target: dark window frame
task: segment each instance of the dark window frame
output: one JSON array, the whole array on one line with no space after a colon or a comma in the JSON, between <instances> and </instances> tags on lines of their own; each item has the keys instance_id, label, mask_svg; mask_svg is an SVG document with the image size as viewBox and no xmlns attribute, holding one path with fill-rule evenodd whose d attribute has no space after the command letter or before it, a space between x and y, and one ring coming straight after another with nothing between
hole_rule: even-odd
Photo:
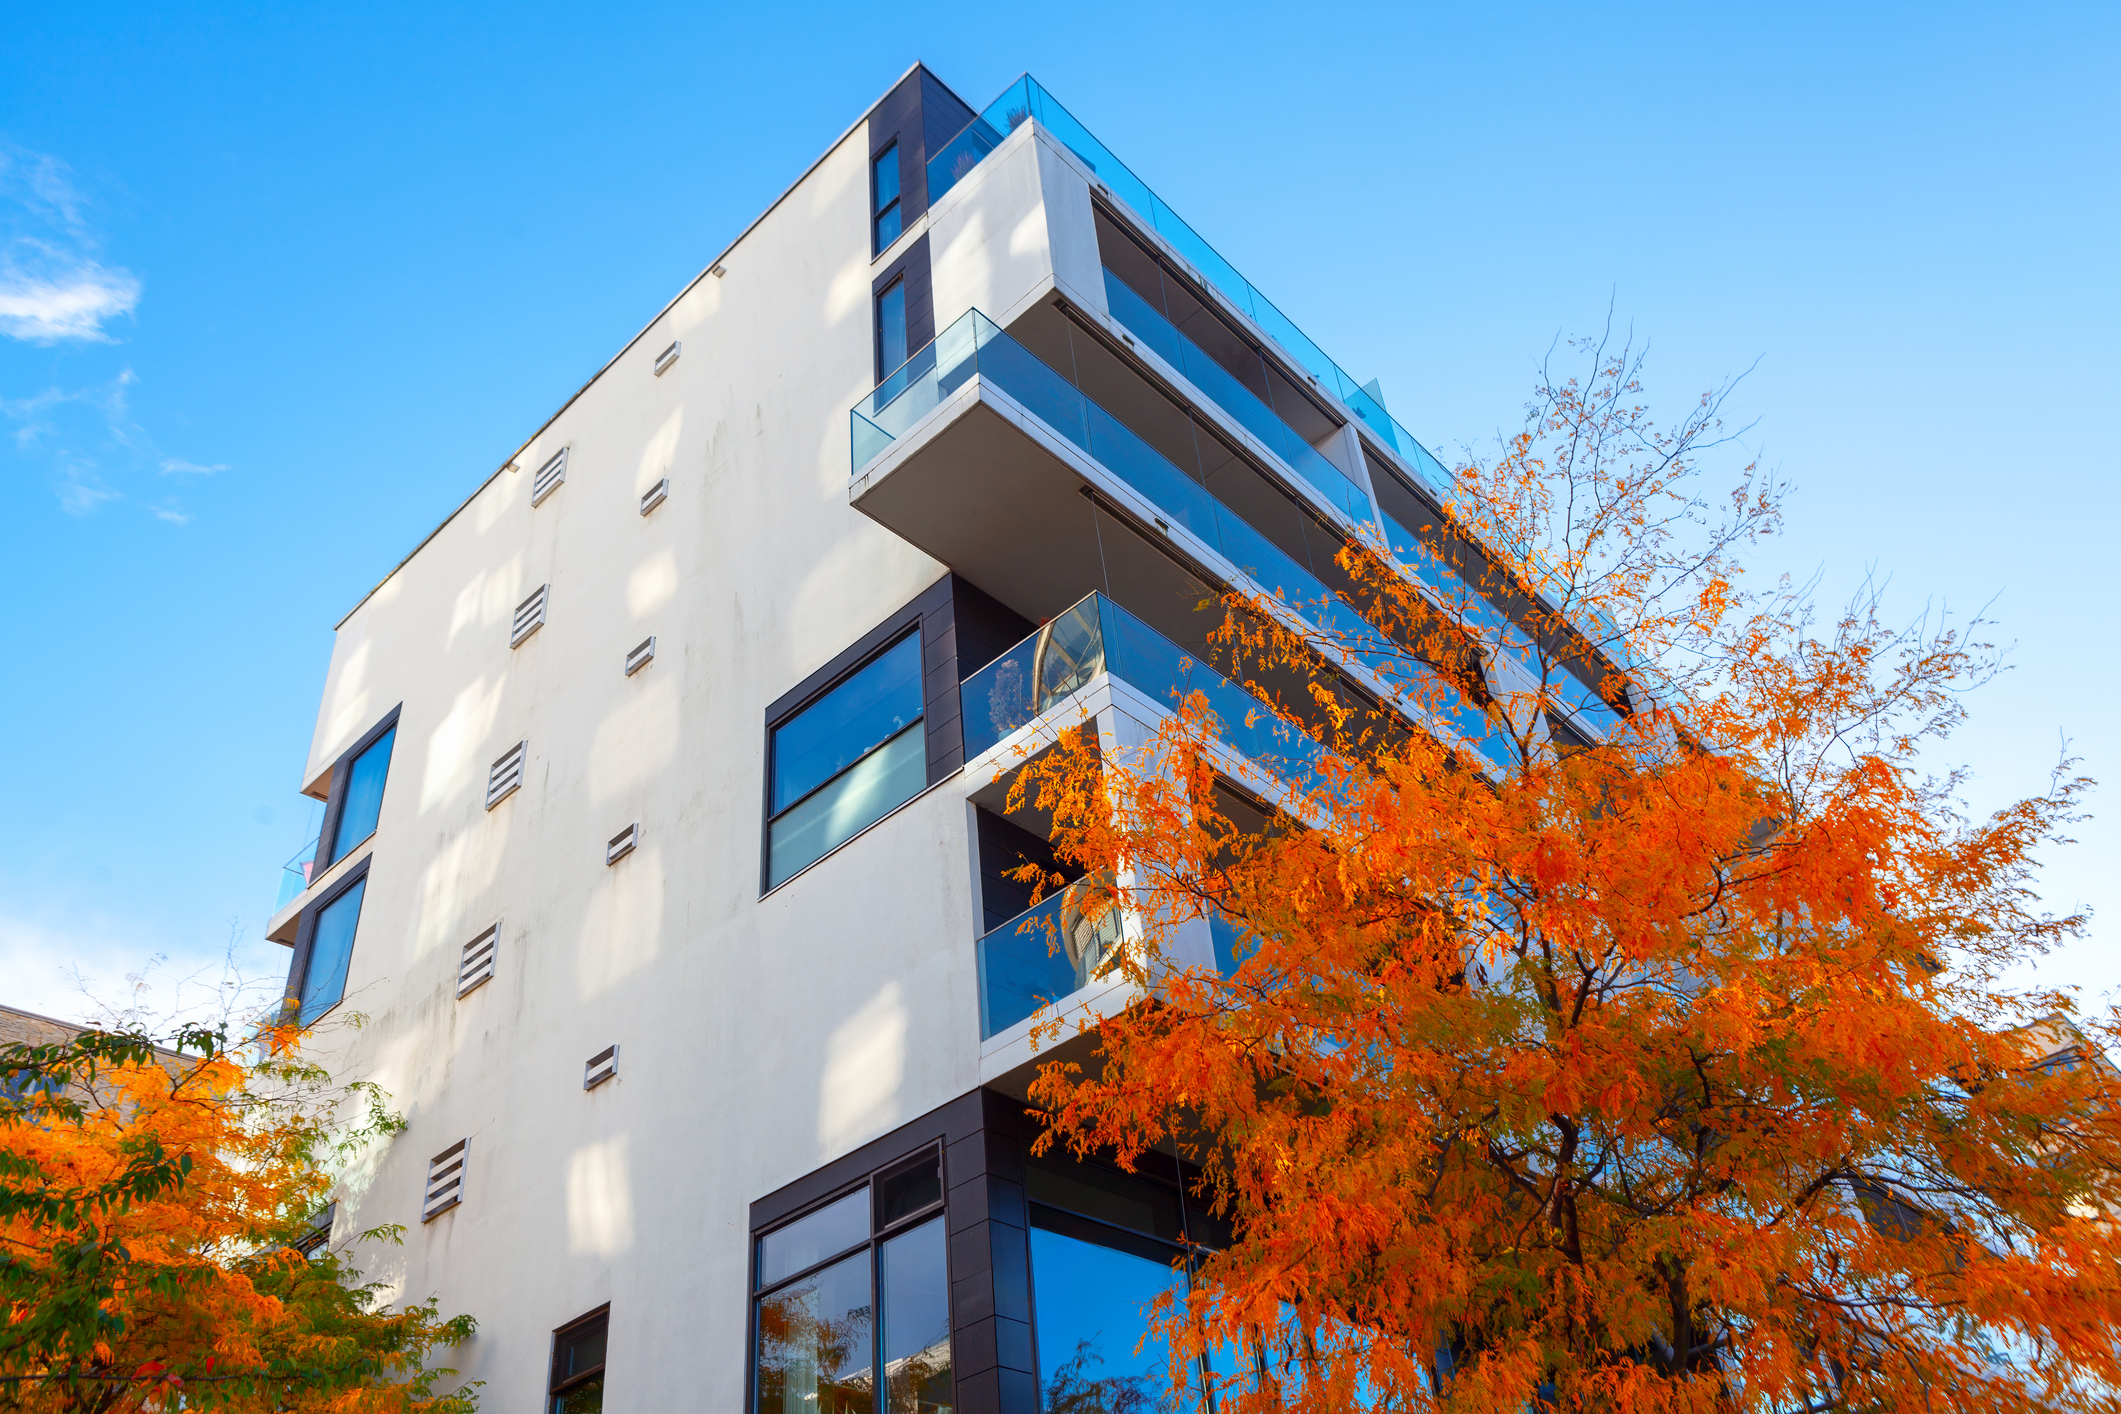
<instances>
[{"instance_id":1,"label":"dark window frame","mask_svg":"<svg viewBox=\"0 0 2121 1414\"><path fill-rule=\"evenodd\" d=\"M343 815L353 762L385 734L397 727L402 711L401 702L389 710L334 761L311 877L319 879L331 865L333 844Z\"/></svg>"},{"instance_id":2,"label":"dark window frame","mask_svg":"<svg viewBox=\"0 0 2121 1414\"><path fill-rule=\"evenodd\" d=\"M879 373L879 384L907 362L915 351L911 343L911 327L906 306L910 293L906 276L902 272L872 296L872 322L874 330L874 357ZM905 353L896 364L890 361L886 346L885 300L895 291L899 293L900 333L901 342L906 345Z\"/></svg>"},{"instance_id":3,"label":"dark window frame","mask_svg":"<svg viewBox=\"0 0 2121 1414\"><path fill-rule=\"evenodd\" d=\"M608 1348L610 1303L607 1302L553 1330L548 1359L548 1385L545 1397L545 1408L549 1414L553 1400L582 1387L594 1379L601 1379L608 1368ZM605 1360L590 1370L562 1377L559 1370L559 1362L563 1348L563 1342L595 1325L603 1325L607 1343Z\"/></svg>"},{"instance_id":4,"label":"dark window frame","mask_svg":"<svg viewBox=\"0 0 2121 1414\"><path fill-rule=\"evenodd\" d=\"M747 1259L747 1320L745 1414L757 1410L759 1355L759 1313L765 1299L861 1252L867 1253L872 1306L871 1371L879 1372L884 1328L881 1310L881 1252L885 1243L930 1221L944 1222L946 1250L946 1289L955 1279L956 1263L950 1252L948 1140L937 1133L880 1161L869 1153L875 1143L823 1170L833 1176L834 1185L825 1193L750 1229ZM759 1255L762 1239L826 1208L866 1187L870 1222L867 1236L771 1283L759 1282ZM941 1196L934 1202L885 1226L879 1221L877 1198L880 1182L913 1165L925 1156L932 1156L941 1184ZM952 1311L952 1365L954 1382L958 1365L956 1321ZM874 1414L885 1414L886 1399L877 1399ZM868 1165L851 1174L846 1171L850 1162ZM753 1203L753 1221L757 1225L760 1203ZM895 1134L878 1143L890 1143Z\"/></svg>"},{"instance_id":5,"label":"dark window frame","mask_svg":"<svg viewBox=\"0 0 2121 1414\"><path fill-rule=\"evenodd\" d=\"M904 632L917 628L922 642L923 724L927 765L925 791L956 774L963 764L963 742L958 690L965 669L960 647L971 647L980 667L993 655L1036 628L954 573L945 572L911 600L765 707L761 742L759 887L761 897L778 887L771 882L770 827L774 817L772 756L774 731L899 641ZM783 886L800 876L800 871L781 882Z\"/></svg>"},{"instance_id":6,"label":"dark window frame","mask_svg":"<svg viewBox=\"0 0 2121 1414\"><path fill-rule=\"evenodd\" d=\"M908 223L905 216L907 186L905 170L905 149L897 133L893 133L883 147L872 153L869 164L871 195L871 229L873 258L880 254L904 235ZM880 185L877 180L878 170L886 156L895 156L897 161L897 190L888 202L879 203ZM883 239L881 229L884 218L894 210L898 211L900 219L899 229L889 240Z\"/></svg>"},{"instance_id":7,"label":"dark window frame","mask_svg":"<svg viewBox=\"0 0 2121 1414\"><path fill-rule=\"evenodd\" d=\"M372 851L352 865L312 902L304 907L298 919L287 986L282 1005L283 1020L292 1021L299 1017L302 988L306 983L314 945L314 937L318 916L369 875L374 856ZM340 1003L336 1002L318 1016L326 1014ZM359 937L356 923L356 943Z\"/></svg>"}]
</instances>

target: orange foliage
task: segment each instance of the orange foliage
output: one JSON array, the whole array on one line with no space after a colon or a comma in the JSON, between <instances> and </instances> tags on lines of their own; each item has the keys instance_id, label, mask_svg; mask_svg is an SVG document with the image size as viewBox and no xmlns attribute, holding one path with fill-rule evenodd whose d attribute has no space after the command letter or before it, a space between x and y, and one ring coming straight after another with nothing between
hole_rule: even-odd
<instances>
[{"instance_id":1,"label":"orange foliage","mask_svg":"<svg viewBox=\"0 0 2121 1414\"><path fill-rule=\"evenodd\" d=\"M1739 556L1777 526L1782 491L1748 466L1728 498L1697 494L1702 456L1720 443L1716 397L1664 432L1640 408L1634 358L1595 347L1584 379L1545 379L1523 431L1493 463L1469 465L1407 574L1366 543L1341 554L1374 640L1350 644L1300 627L1277 604L1232 598L1223 646L1262 683L1306 680L1276 710L1324 744L1308 778L1246 777L1198 696L1134 754L1080 732L1024 770L1013 789L1054 814L1059 848L1089 872L1139 935L1114 963L1141 998L1043 1066L1033 1091L1053 1142L1133 1160L1151 1146L1178 1146L1237 1237L1200 1260L1190 1299L1161 1316L1179 1362L1236 1348L1213 1372L1222 1410L1423 1410L2114 1409L2121 1378L2121 1098L2103 1064L2043 1070L2024 1027L2072 999L2008 986L2005 977L2082 922L2043 913L2031 889L2034 852L2066 828L2085 783L2066 777L1984 820L1966 814L1955 777L1924 770L1993 655L1948 626L1888 627L1872 594L1823 627L1789 585L1746 591ZM1243 939L1232 975L1175 963L1177 930L1219 915ZM2096 1046L2116 1036L2108 1017L2073 1023Z\"/></svg>"},{"instance_id":2,"label":"orange foliage","mask_svg":"<svg viewBox=\"0 0 2121 1414\"><path fill-rule=\"evenodd\" d=\"M273 1038L277 1057L247 1061L210 1033L188 1033L204 1055L151 1051L144 1038L91 1032L62 1046L0 1048L0 1074L14 1098L0 1098L0 1295L9 1316L0 1333L0 1409L68 1411L201 1409L472 1414L475 1389L437 1397L431 1386L452 1371L425 1367L428 1350L468 1338L471 1318L442 1319L432 1301L391 1309L329 1250L307 1258L292 1245L307 1231L332 1181L323 1164L334 1148L333 1111L349 1099L366 1112L337 1142L354 1145L399 1127L370 1086L335 1095L323 1074L293 1058L293 1032Z\"/></svg>"}]
</instances>

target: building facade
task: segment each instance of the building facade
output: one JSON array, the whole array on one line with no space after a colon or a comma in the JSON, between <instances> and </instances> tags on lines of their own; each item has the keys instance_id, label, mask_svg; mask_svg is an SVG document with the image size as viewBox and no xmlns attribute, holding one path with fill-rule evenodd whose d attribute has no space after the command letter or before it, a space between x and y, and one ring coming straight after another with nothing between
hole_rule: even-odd
<instances>
[{"instance_id":1,"label":"building facade","mask_svg":"<svg viewBox=\"0 0 2121 1414\"><path fill-rule=\"evenodd\" d=\"M333 1239L399 1222L404 1246L356 1248L354 1264L480 1323L457 1363L494 1410L857 1410L993 1414L1163 1391L1160 1356L1136 1349L1143 1305L1171 1282L1179 1238L1214 1239L1179 1178L1028 1156L1029 1017L1040 1005L1109 1006L1095 969L1126 923L1090 925L1054 896L1061 949L1019 930L1028 897L1007 871L1049 854L1038 818L1007 815L997 773L1061 723L1091 719L1114 745L1142 741L1182 687L1241 708L1242 692L1209 668L1202 598L1223 585L1280 593L1326 620L1344 612L1334 552L1363 536L1430 578L1455 569L1418 542L1441 523L1429 454L1030 78L978 112L918 65L339 624L303 786L326 806L320 842L293 865L269 934L291 948L289 991L333 1071L381 1083L409 1128L344 1183ZM1232 787L1303 754L1301 742L1233 729ZM1191 923L1178 951L1214 966L1228 941ZM1431 725L1483 745L1475 717ZM1614 710L1586 691L1580 730Z\"/></svg>"}]
</instances>

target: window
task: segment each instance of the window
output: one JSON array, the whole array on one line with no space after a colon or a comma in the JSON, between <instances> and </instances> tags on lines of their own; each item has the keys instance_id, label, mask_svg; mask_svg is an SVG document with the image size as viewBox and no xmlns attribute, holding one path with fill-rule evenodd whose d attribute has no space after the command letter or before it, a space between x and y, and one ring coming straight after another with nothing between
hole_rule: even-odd
<instances>
[{"instance_id":1,"label":"window","mask_svg":"<svg viewBox=\"0 0 2121 1414\"><path fill-rule=\"evenodd\" d=\"M902 277L891 285L876 298L877 349L881 380L905 363L908 353L908 342L905 281Z\"/></svg>"},{"instance_id":2,"label":"window","mask_svg":"<svg viewBox=\"0 0 2121 1414\"><path fill-rule=\"evenodd\" d=\"M299 1005L299 1024L308 1026L339 1003L343 996L366 882L365 872L317 911L312 922L307 956L303 966Z\"/></svg>"},{"instance_id":3,"label":"window","mask_svg":"<svg viewBox=\"0 0 2121 1414\"><path fill-rule=\"evenodd\" d=\"M373 834L376 829L396 731L393 726L355 758L347 772L343 800L326 865L335 863Z\"/></svg>"},{"instance_id":4,"label":"window","mask_svg":"<svg viewBox=\"0 0 2121 1414\"><path fill-rule=\"evenodd\" d=\"M755 1253L756 1319L755 1414L951 1414L955 1403L940 1151L928 1149L842 1196L758 1238Z\"/></svg>"},{"instance_id":5,"label":"window","mask_svg":"<svg viewBox=\"0 0 2121 1414\"><path fill-rule=\"evenodd\" d=\"M1092 1163L1034 1157L1026 1165L1036 1353L1043 1409L1174 1409L1194 1401L1177 1397L1171 1386L1167 1343L1145 1336L1154 1302L1167 1292L1183 1297L1187 1285L1178 1245L1182 1208L1177 1190Z\"/></svg>"},{"instance_id":6,"label":"window","mask_svg":"<svg viewBox=\"0 0 2121 1414\"><path fill-rule=\"evenodd\" d=\"M767 887L776 886L924 789L926 778L921 642L916 629L771 730Z\"/></svg>"},{"instance_id":7,"label":"window","mask_svg":"<svg viewBox=\"0 0 2121 1414\"><path fill-rule=\"evenodd\" d=\"M599 1414L602 1405L609 1311L608 1306L574 1321L554 1333L552 1366L549 1383L549 1414Z\"/></svg>"},{"instance_id":8,"label":"window","mask_svg":"<svg viewBox=\"0 0 2121 1414\"><path fill-rule=\"evenodd\" d=\"M894 141L872 160L875 251L880 253L896 240L903 228L898 143Z\"/></svg>"}]
</instances>

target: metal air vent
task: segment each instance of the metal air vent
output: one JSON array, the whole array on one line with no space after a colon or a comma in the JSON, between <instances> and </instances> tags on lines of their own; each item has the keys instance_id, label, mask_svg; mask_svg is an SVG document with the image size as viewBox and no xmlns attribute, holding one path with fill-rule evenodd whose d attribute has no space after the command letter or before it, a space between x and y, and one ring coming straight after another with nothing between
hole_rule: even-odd
<instances>
[{"instance_id":1,"label":"metal air vent","mask_svg":"<svg viewBox=\"0 0 2121 1414\"><path fill-rule=\"evenodd\" d=\"M494 974L497 954L498 926L497 921L463 946L457 983L457 996L461 998L491 979Z\"/></svg>"},{"instance_id":2,"label":"metal air vent","mask_svg":"<svg viewBox=\"0 0 2121 1414\"><path fill-rule=\"evenodd\" d=\"M608 841L606 859L607 866L614 864L620 859L633 852L637 845L639 826L635 823L628 826Z\"/></svg>"},{"instance_id":3,"label":"metal air vent","mask_svg":"<svg viewBox=\"0 0 2121 1414\"><path fill-rule=\"evenodd\" d=\"M669 487L669 478L662 479L643 494L640 500L639 513L645 517L662 504L667 498Z\"/></svg>"},{"instance_id":4,"label":"metal air vent","mask_svg":"<svg viewBox=\"0 0 2121 1414\"><path fill-rule=\"evenodd\" d=\"M624 667L625 675L630 677L648 664L655 657L656 647L656 638L652 635L627 654Z\"/></svg>"},{"instance_id":5,"label":"metal air vent","mask_svg":"<svg viewBox=\"0 0 2121 1414\"><path fill-rule=\"evenodd\" d=\"M657 357L653 367L655 376L659 377L678 361L681 354L681 342L675 341Z\"/></svg>"},{"instance_id":6,"label":"metal air vent","mask_svg":"<svg viewBox=\"0 0 2121 1414\"><path fill-rule=\"evenodd\" d=\"M550 584L540 585L535 592L516 607L513 617L510 642L511 648L518 646L544 624Z\"/></svg>"},{"instance_id":7,"label":"metal air vent","mask_svg":"<svg viewBox=\"0 0 2121 1414\"><path fill-rule=\"evenodd\" d=\"M485 809L490 810L521 786L527 749L527 740L518 743L494 762L490 770L485 802Z\"/></svg>"},{"instance_id":8,"label":"metal air vent","mask_svg":"<svg viewBox=\"0 0 2121 1414\"><path fill-rule=\"evenodd\" d=\"M531 503L533 507L537 506L564 482L566 476L569 448L564 447L540 468L534 475Z\"/></svg>"},{"instance_id":9,"label":"metal air vent","mask_svg":"<svg viewBox=\"0 0 2121 1414\"><path fill-rule=\"evenodd\" d=\"M586 1062L583 1088L587 1090L616 1077L619 1051L618 1045L614 1044Z\"/></svg>"},{"instance_id":10,"label":"metal air vent","mask_svg":"<svg viewBox=\"0 0 2121 1414\"><path fill-rule=\"evenodd\" d=\"M430 1221L461 1202L468 1154L468 1139L462 1139L433 1158L428 1166L422 1213L422 1223Z\"/></svg>"}]
</instances>

